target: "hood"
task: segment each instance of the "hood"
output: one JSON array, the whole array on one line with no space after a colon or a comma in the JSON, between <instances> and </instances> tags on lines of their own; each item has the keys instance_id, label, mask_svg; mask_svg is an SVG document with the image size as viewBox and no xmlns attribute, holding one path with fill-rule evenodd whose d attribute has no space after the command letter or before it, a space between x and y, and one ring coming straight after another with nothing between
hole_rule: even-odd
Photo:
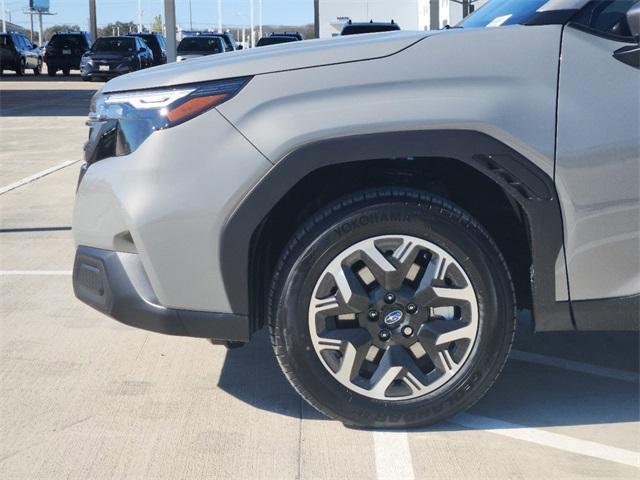
<instances>
[{"instance_id":1,"label":"hood","mask_svg":"<svg viewBox=\"0 0 640 480\"><path fill-rule=\"evenodd\" d=\"M405 32L396 32L349 36L289 43L271 46L267 48L256 48L206 56L185 62L178 62L137 72L113 79L105 85L104 92L111 92L154 88L277 72L282 71L373 59L393 55L436 32Z\"/></svg>"}]
</instances>

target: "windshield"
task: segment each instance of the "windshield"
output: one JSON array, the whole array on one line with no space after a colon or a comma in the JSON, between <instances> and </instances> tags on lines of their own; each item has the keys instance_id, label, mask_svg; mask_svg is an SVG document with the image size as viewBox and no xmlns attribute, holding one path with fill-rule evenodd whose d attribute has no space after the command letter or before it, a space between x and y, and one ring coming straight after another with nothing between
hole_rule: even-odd
<instances>
[{"instance_id":1,"label":"windshield","mask_svg":"<svg viewBox=\"0 0 640 480\"><path fill-rule=\"evenodd\" d=\"M120 52L125 53L130 52L134 50L134 38L99 38L95 43L92 48L92 52Z\"/></svg>"},{"instance_id":2,"label":"windshield","mask_svg":"<svg viewBox=\"0 0 640 480\"><path fill-rule=\"evenodd\" d=\"M548 2L548 0L492 0L461 22L458 26L466 28L479 27L497 27L507 25L520 24L526 21L534 15L539 8Z\"/></svg>"},{"instance_id":3,"label":"windshield","mask_svg":"<svg viewBox=\"0 0 640 480\"><path fill-rule=\"evenodd\" d=\"M221 41L218 37L187 37L181 41L178 47L178 52L182 53L189 52L201 52L218 53L222 52Z\"/></svg>"}]
</instances>

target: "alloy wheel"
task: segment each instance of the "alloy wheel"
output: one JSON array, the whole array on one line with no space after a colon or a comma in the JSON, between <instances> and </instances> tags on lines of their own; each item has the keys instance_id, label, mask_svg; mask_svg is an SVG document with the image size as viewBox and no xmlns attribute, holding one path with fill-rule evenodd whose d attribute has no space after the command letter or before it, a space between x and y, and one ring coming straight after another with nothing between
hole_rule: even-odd
<instances>
[{"instance_id":1,"label":"alloy wheel","mask_svg":"<svg viewBox=\"0 0 640 480\"><path fill-rule=\"evenodd\" d=\"M401 235L384 235L361 241L342 252L329 263L317 280L309 305L308 322L313 347L324 367L337 381L354 392L376 400L394 401L412 399L429 394L453 379L463 367L475 344L479 325L476 293L466 272L451 254L433 243L416 237Z\"/></svg>"}]
</instances>

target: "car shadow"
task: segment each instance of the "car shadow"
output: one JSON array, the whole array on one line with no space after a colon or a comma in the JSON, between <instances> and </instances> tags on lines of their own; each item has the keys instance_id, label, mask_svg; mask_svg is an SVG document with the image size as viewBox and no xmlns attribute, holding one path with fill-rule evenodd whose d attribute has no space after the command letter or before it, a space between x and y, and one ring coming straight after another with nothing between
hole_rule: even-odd
<instances>
[{"instance_id":1,"label":"car shadow","mask_svg":"<svg viewBox=\"0 0 640 480\"><path fill-rule=\"evenodd\" d=\"M489 391L468 413L528 427L543 427L633 422L640 420L640 394L638 382L622 380L540 364L510 359L499 378ZM281 372L275 358L266 332L260 331L247 346L227 352L218 387L254 407L280 414L308 419L320 419L325 418L301 400ZM538 354L550 358L562 358L576 362L634 372L637 380L639 354L637 333L617 332L613 333L593 332L532 333L529 319L525 315L520 318L514 349ZM430 427L428 431L464 429L453 424L448 423Z\"/></svg>"},{"instance_id":2,"label":"car shadow","mask_svg":"<svg viewBox=\"0 0 640 480\"><path fill-rule=\"evenodd\" d=\"M90 103L95 91L91 89L62 89L58 90L28 89L15 90L11 89L0 92L0 117L37 117L60 116L81 116L86 117L90 109Z\"/></svg>"},{"instance_id":3,"label":"car shadow","mask_svg":"<svg viewBox=\"0 0 640 480\"><path fill-rule=\"evenodd\" d=\"M51 77L46 74L46 70L39 75L35 75L29 70L26 71L25 75L19 76L13 72L5 70L0 77L0 84L3 82L57 82L74 82L81 81L80 71L72 71L70 75L66 76L59 72L55 76Z\"/></svg>"}]
</instances>

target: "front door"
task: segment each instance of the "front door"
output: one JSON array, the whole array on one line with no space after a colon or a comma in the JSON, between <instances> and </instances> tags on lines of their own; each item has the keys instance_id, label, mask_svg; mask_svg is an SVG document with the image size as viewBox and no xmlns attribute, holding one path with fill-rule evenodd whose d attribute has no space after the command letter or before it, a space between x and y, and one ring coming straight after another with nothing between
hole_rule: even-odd
<instances>
[{"instance_id":1,"label":"front door","mask_svg":"<svg viewBox=\"0 0 640 480\"><path fill-rule=\"evenodd\" d=\"M563 209L565 233L565 243L570 295L578 328L594 328L586 317L581 318L580 302L637 296L640 292L640 71L632 50L638 55L638 41L633 39L625 14L637 0L594 1L564 30L559 83L556 182ZM610 319L600 320L615 322L613 310Z\"/></svg>"}]
</instances>

